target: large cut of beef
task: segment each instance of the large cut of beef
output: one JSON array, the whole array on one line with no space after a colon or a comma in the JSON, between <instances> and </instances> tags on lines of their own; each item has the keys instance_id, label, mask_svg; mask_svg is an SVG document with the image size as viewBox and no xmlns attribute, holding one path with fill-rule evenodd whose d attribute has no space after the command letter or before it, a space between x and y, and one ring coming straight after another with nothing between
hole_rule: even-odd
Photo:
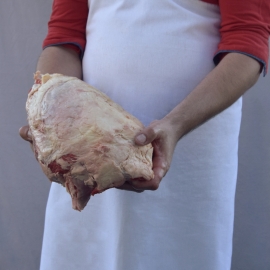
<instances>
[{"instance_id":1,"label":"large cut of beef","mask_svg":"<svg viewBox=\"0 0 270 270\"><path fill-rule=\"evenodd\" d=\"M153 178L152 163L152 155L153 149L151 144L144 146L135 146L134 137L143 127L142 123L137 119L111 100L108 96L77 78L65 76L58 74L49 74L41 75L37 72L35 76L35 83L29 93L26 105L30 130L32 134L35 155L45 174L52 181L62 184L71 195L74 209L79 210L83 209L92 195L99 193L109 188L121 186L126 181L136 178L142 178L149 180ZM77 203L79 195L84 200L83 205Z\"/></svg>"}]
</instances>

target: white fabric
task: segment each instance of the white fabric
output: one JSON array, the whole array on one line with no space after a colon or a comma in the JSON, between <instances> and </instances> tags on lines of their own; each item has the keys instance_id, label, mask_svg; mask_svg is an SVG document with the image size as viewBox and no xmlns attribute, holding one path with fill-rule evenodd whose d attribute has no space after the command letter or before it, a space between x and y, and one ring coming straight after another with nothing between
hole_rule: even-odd
<instances>
[{"instance_id":1,"label":"white fabric","mask_svg":"<svg viewBox=\"0 0 270 270\"><path fill-rule=\"evenodd\" d=\"M241 113L241 98L228 109L187 135L178 143L170 170L156 192L146 191L140 194L112 189L92 198L85 209L80 213L71 209L71 199L64 189L56 183L52 185L47 207L45 228L41 262L41 270L79 270L84 269L107 270L165 270L229 270L231 261L235 186L236 182L238 141ZM193 0L138 0L134 1L120 0L93 0L89 3L90 9L87 27L87 44L83 64L85 81L103 91L147 125L153 120L163 117L189 93L213 67L212 58L219 39L219 9L213 5Z\"/></svg>"}]
</instances>

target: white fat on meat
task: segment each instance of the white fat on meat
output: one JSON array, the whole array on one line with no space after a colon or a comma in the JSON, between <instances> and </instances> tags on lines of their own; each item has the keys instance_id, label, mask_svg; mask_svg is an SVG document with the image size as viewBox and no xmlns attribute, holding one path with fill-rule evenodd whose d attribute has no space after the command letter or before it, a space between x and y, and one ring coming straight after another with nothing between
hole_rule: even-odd
<instances>
[{"instance_id":1,"label":"white fat on meat","mask_svg":"<svg viewBox=\"0 0 270 270\"><path fill-rule=\"evenodd\" d=\"M121 186L126 181L136 178L152 179L154 175L152 169L152 160L153 148L151 144L144 146L137 146L134 142L134 137L143 127L141 122L122 108L103 93L75 77L64 76L60 74L50 74L40 75L38 71L35 75L35 83L29 93L26 105L29 127L32 134L35 155L43 171L50 180L64 185L71 196L74 209L79 210L83 209L92 195L99 193L109 188ZM78 204L78 195L84 203Z\"/></svg>"}]
</instances>

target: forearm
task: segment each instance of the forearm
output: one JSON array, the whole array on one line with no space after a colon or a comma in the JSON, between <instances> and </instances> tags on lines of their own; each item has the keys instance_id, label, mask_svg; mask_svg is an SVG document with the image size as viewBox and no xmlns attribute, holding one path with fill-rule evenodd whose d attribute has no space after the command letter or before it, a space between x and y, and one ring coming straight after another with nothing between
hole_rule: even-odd
<instances>
[{"instance_id":1,"label":"forearm","mask_svg":"<svg viewBox=\"0 0 270 270\"><path fill-rule=\"evenodd\" d=\"M224 57L224 58L216 68L211 71L208 75L187 97L166 116L169 121L176 130L178 139L205 122L231 105L251 87L255 84L259 76L260 66L256 60L244 55L236 53L231 53Z\"/></svg>"},{"instance_id":2,"label":"forearm","mask_svg":"<svg viewBox=\"0 0 270 270\"><path fill-rule=\"evenodd\" d=\"M79 56L76 52L71 49L59 46L52 46L44 49L42 52L38 61L37 68L42 74L49 73L59 73L65 75L76 77L82 79L82 66L81 61Z\"/></svg>"}]
</instances>

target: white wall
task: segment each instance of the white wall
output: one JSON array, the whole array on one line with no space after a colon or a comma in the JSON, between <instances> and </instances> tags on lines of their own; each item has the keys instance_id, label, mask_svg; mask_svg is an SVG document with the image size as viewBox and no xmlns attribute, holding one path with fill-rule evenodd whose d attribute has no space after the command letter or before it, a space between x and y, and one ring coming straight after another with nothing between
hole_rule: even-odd
<instances>
[{"instance_id":1,"label":"white wall","mask_svg":"<svg viewBox=\"0 0 270 270\"><path fill-rule=\"evenodd\" d=\"M33 81L32 77L41 48L40 44L47 30L47 22L51 7L51 1L33 0L26 0L20 1L10 0L6 1L0 0L0 126L1 130L0 135L0 270L38 270L44 218L44 212L49 186L49 182L42 174L30 150L29 145L21 140L18 134L18 128L26 123L25 100Z\"/></svg>"},{"instance_id":2,"label":"white wall","mask_svg":"<svg viewBox=\"0 0 270 270\"><path fill-rule=\"evenodd\" d=\"M45 208L49 187L49 182L42 173L31 152L27 143L23 142L18 135L18 128L26 123L25 104L27 93L32 84L32 76L41 48L41 44L47 29L47 22L50 13L52 0L46 1L38 0L10 1L0 1L0 124L1 129L0 138L0 259L0 269L11 270L38 270L39 263ZM269 143L270 133L270 75L265 78L261 78L258 84L244 98L244 112L240 144L240 165L236 199L236 209L233 264L232 270L270 270L270 264L270 196L270 147Z\"/></svg>"}]
</instances>

